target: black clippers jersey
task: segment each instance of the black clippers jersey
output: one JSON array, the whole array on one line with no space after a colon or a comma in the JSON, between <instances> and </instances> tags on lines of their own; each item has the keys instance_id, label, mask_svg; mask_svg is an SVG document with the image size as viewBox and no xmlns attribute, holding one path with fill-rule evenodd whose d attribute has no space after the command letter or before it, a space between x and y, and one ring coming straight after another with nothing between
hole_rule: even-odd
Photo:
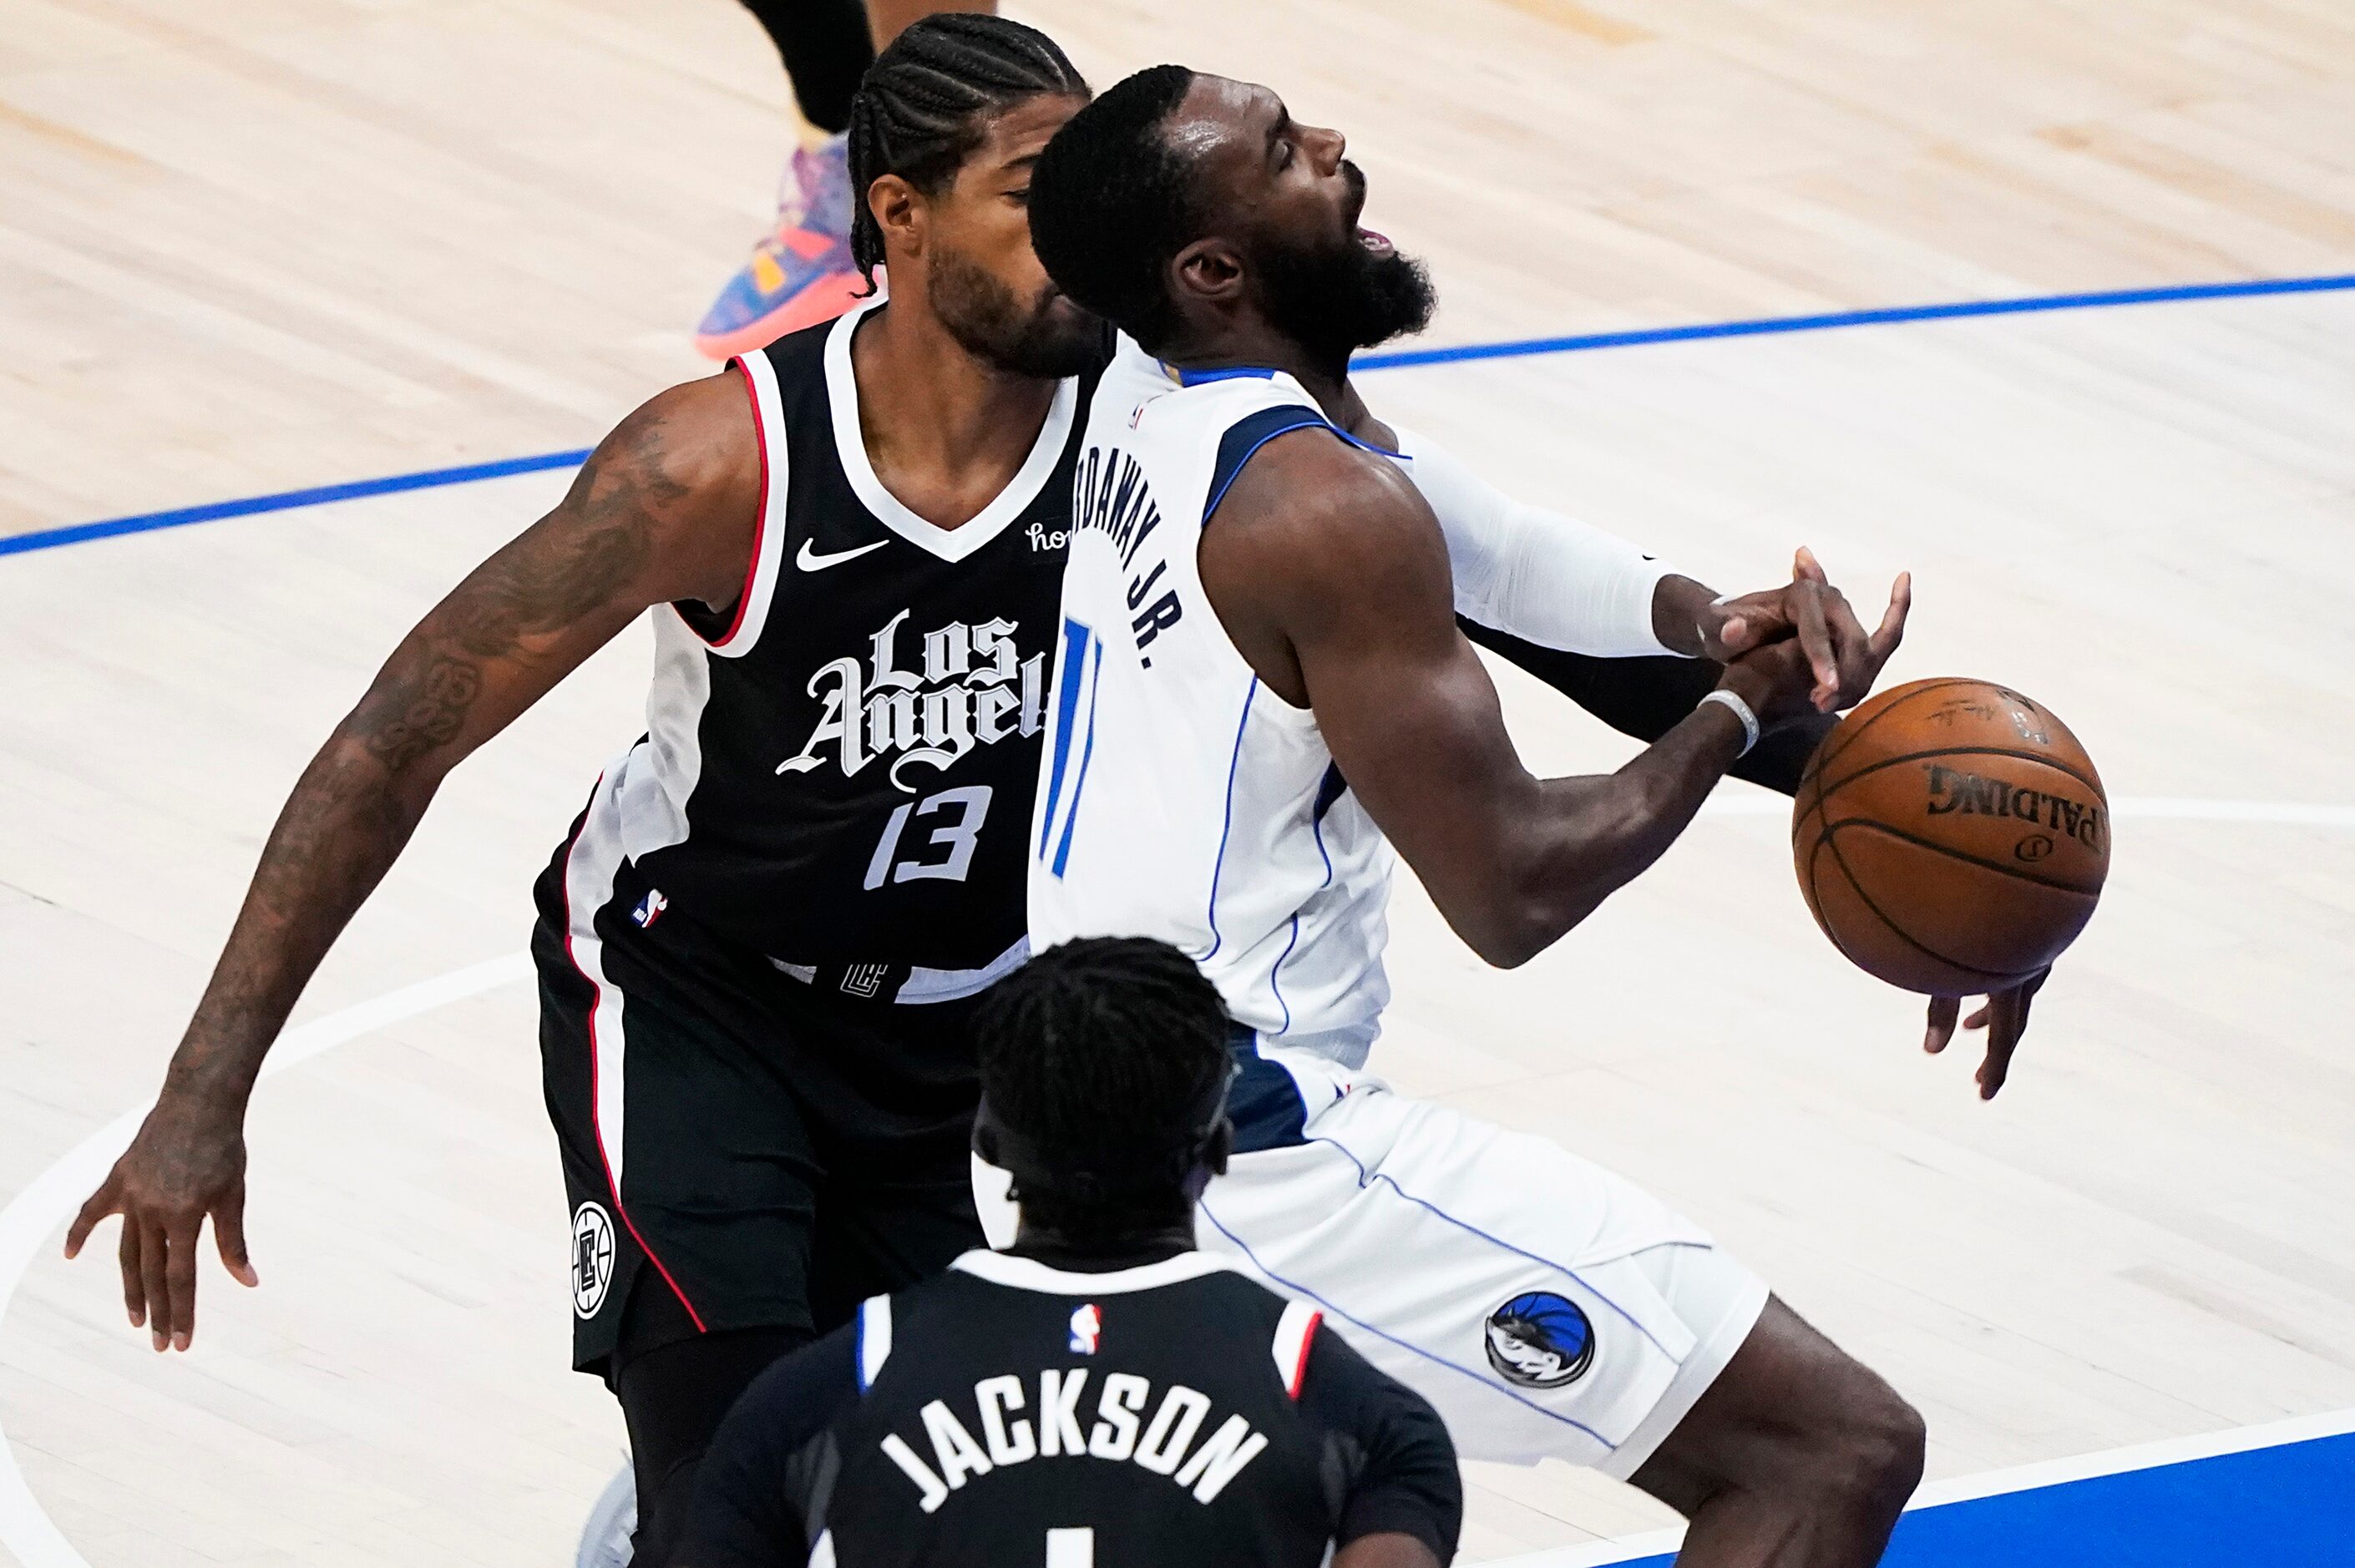
<instances>
[{"instance_id":1,"label":"black clippers jersey","mask_svg":"<svg viewBox=\"0 0 2355 1568\"><path fill-rule=\"evenodd\" d=\"M738 361L756 413L765 475L759 532L745 589L723 622L692 605L656 609L657 664L645 737L619 766L626 772L611 793L623 847L663 902L807 979L858 994L927 1001L972 992L1017 959L1025 933L1023 841L1029 821L1085 387L1063 382L1028 461L988 508L955 530L938 529L896 501L877 480L862 439L848 347L867 306Z\"/></svg>"},{"instance_id":2,"label":"black clippers jersey","mask_svg":"<svg viewBox=\"0 0 2355 1568\"><path fill-rule=\"evenodd\" d=\"M1460 1516L1460 1485L1444 1430L1429 1406L1319 1329L1319 1318L1199 1252L1106 1274L1070 1272L1007 1254L972 1253L935 1281L865 1305L857 1322L765 1372L730 1415L700 1474L688 1560L697 1568L763 1568L788 1563L858 1568L1093 1567L1317 1568L1331 1544L1382 1530L1417 1534L1446 1562Z\"/></svg>"}]
</instances>

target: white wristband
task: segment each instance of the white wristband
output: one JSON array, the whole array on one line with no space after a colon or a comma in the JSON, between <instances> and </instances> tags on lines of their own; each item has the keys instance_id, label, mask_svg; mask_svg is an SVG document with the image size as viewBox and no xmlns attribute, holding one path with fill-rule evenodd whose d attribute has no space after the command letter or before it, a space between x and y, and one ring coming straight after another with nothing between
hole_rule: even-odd
<instances>
[{"instance_id":1,"label":"white wristband","mask_svg":"<svg viewBox=\"0 0 2355 1568\"><path fill-rule=\"evenodd\" d=\"M1732 691L1721 688L1712 690L1700 698L1700 705L1715 703L1721 705L1733 714L1742 726L1745 737L1743 746L1736 758L1745 756L1754 747L1761 736L1761 726L1756 715L1745 700Z\"/></svg>"}]
</instances>

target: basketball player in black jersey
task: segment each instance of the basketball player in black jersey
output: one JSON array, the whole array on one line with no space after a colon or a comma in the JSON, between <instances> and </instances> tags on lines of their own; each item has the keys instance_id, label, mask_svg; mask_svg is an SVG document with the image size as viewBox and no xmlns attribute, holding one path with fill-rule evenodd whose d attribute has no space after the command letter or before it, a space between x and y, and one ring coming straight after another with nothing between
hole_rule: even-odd
<instances>
[{"instance_id":1,"label":"basketball player in black jersey","mask_svg":"<svg viewBox=\"0 0 2355 1568\"><path fill-rule=\"evenodd\" d=\"M1317 1568L1331 1549L1336 1568L1436 1568L1454 1555L1462 1488L1443 1424L1423 1398L1371 1367L1319 1318L1194 1249L1195 1200L1224 1165L1234 1135L1225 1109L1231 1026L1217 991L1183 954L1157 940L1097 938L1052 948L991 993L977 1027L984 1095L975 1148L1017 1177L1023 1223L1008 1253L970 1253L938 1279L864 1303L856 1319L765 1372L729 1415L701 1471L684 1561L694 1568L903 1568L1092 1567Z\"/></svg>"},{"instance_id":2,"label":"basketball player in black jersey","mask_svg":"<svg viewBox=\"0 0 2355 1568\"><path fill-rule=\"evenodd\" d=\"M1054 291L1030 253L1023 201L1029 161L1087 90L1062 52L1034 30L984 16L940 16L908 30L871 69L850 130L861 185L859 260L889 263L892 297L656 397L605 438L556 509L477 567L407 636L304 773L277 822L234 930L144 1126L69 1236L73 1250L104 1214L122 1212L124 1300L159 1350L190 1343L198 1238L208 1215L231 1275L253 1285L243 1236L244 1106L264 1055L328 946L397 857L446 773L632 621L651 612L657 655L645 736L609 766L537 891L544 1081L570 1189L575 1364L615 1387L630 1428L640 1510L637 1562L666 1563L697 1456L750 1378L783 1352L843 1320L859 1299L932 1274L980 1241L968 1186L973 996L1022 955L1022 856L1062 557L1080 376L1105 359L1104 329Z\"/></svg>"},{"instance_id":3,"label":"basketball player in black jersey","mask_svg":"<svg viewBox=\"0 0 2355 1568\"><path fill-rule=\"evenodd\" d=\"M659 652L645 738L610 768L538 888L543 1059L571 1199L576 1364L614 1385L629 1423L643 1514L639 1562L660 1568L696 1458L735 1394L776 1355L842 1320L858 1299L934 1272L974 1241L963 1140L974 1097L970 995L1012 963L1024 927L1018 846L1036 775L1039 660L1058 597L1078 382L1104 361L1103 328L1054 291L1031 252L1024 203L1030 160L1087 92L1061 51L1030 28L983 16L938 16L908 29L869 72L851 128L861 263L890 263L893 301L655 397L605 438L558 507L479 566L405 638L297 782L273 829L229 941L138 1136L69 1230L69 1255L115 1213L125 1309L161 1351L192 1341L198 1246L208 1219L231 1277L256 1284L244 1238L245 1107L263 1059L327 948L397 858L444 777L634 620L651 613ZM1577 659L1494 634L1492 641L1589 704L1608 689L1619 727L1666 729L1714 677L1705 662ZM1756 777L1790 789L1803 747L1781 773Z\"/></svg>"}]
</instances>

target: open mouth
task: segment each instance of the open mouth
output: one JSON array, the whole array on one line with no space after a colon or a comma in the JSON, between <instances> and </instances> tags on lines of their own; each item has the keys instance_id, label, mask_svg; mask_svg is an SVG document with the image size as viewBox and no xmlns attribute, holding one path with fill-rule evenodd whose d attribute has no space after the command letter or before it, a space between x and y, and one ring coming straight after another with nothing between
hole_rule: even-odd
<instances>
[{"instance_id":1,"label":"open mouth","mask_svg":"<svg viewBox=\"0 0 2355 1568\"><path fill-rule=\"evenodd\" d=\"M1368 250L1378 255L1386 255L1394 251L1395 247L1390 238L1381 233L1360 227L1356 230L1359 243Z\"/></svg>"}]
</instances>

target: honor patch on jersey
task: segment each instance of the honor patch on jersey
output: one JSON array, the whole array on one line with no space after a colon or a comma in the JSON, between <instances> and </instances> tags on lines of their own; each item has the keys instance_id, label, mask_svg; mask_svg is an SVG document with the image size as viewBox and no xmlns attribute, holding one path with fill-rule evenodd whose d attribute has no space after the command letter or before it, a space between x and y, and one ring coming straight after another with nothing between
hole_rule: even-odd
<instances>
[{"instance_id":1,"label":"honor patch on jersey","mask_svg":"<svg viewBox=\"0 0 2355 1568\"><path fill-rule=\"evenodd\" d=\"M593 1317L602 1306L611 1284L615 1260L614 1231L609 1215L598 1202L585 1202L575 1211L572 1226L572 1293L576 1315L584 1319Z\"/></svg>"},{"instance_id":2,"label":"honor patch on jersey","mask_svg":"<svg viewBox=\"0 0 2355 1568\"><path fill-rule=\"evenodd\" d=\"M1531 1388L1557 1388L1572 1383L1590 1370L1594 1355L1594 1338L1590 1319L1576 1303L1551 1292L1530 1292L1511 1298L1490 1315L1485 1328L1485 1347L1490 1366L1508 1382Z\"/></svg>"},{"instance_id":3,"label":"honor patch on jersey","mask_svg":"<svg viewBox=\"0 0 2355 1568\"><path fill-rule=\"evenodd\" d=\"M1102 1312L1097 1305L1089 1302L1076 1308L1070 1318L1069 1348L1072 1352L1093 1355L1098 1348L1102 1328Z\"/></svg>"}]
</instances>

